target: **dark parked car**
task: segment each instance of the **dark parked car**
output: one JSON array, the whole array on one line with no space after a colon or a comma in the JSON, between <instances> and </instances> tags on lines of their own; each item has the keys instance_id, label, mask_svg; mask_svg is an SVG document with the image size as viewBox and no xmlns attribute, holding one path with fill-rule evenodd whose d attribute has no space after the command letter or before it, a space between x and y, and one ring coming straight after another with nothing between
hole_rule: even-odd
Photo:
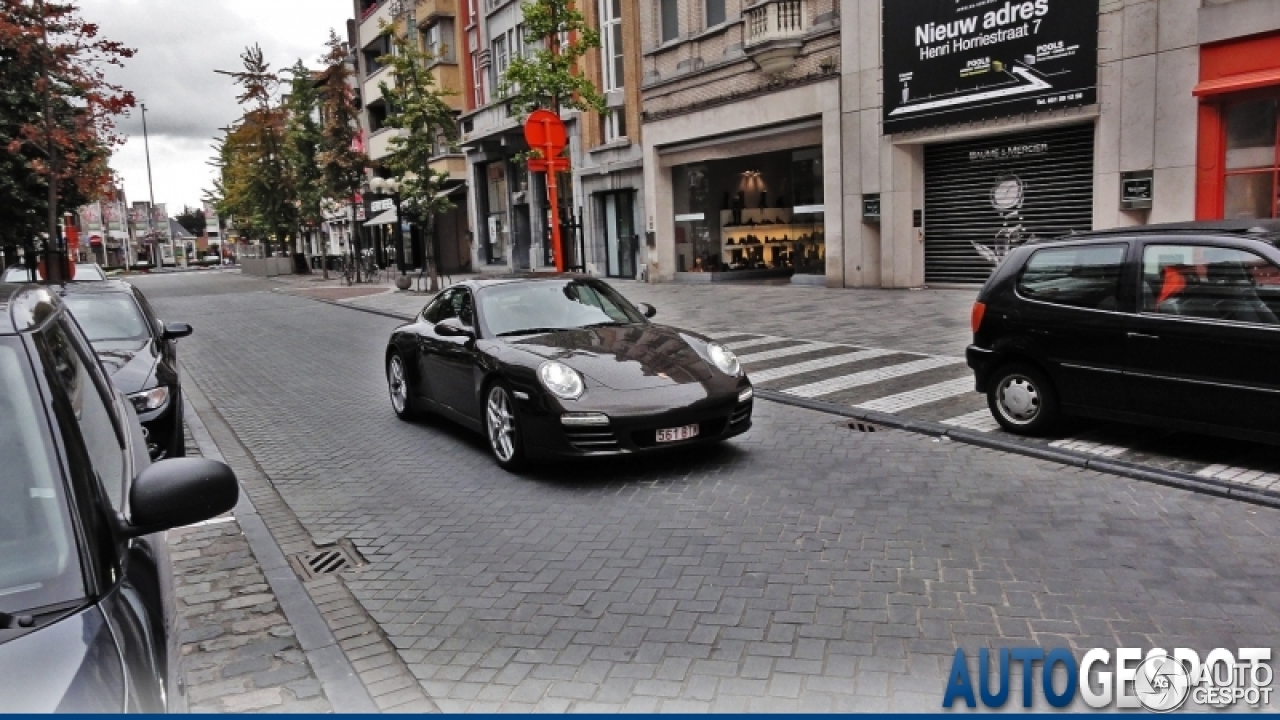
<instances>
[{"instance_id":1,"label":"dark parked car","mask_svg":"<svg viewBox=\"0 0 1280 720\"><path fill-rule=\"evenodd\" d=\"M1012 252L982 290L973 312L974 341L967 358L998 422L1010 432L1032 435L1047 432L1061 415L1076 415L1280 443L1280 221L1229 221L1129 228L1031 244Z\"/></svg>"},{"instance_id":2,"label":"dark parked car","mask_svg":"<svg viewBox=\"0 0 1280 720\"><path fill-rule=\"evenodd\" d=\"M95 263L75 263L75 275L73 280L77 282L96 281L104 281L108 278L101 267ZM6 269L0 278L0 282L7 283L21 283L32 282L31 275L31 269L23 265L15 265ZM43 280L43 276L37 270L36 275L36 281Z\"/></svg>"},{"instance_id":3,"label":"dark parked car","mask_svg":"<svg viewBox=\"0 0 1280 720\"><path fill-rule=\"evenodd\" d=\"M152 460L182 456L184 447L181 388L176 355L176 340L191 334L191 327L183 323L161 323L143 295L136 287L120 280L84 284L74 283L59 290L67 306L84 331L113 381L129 398L140 418Z\"/></svg>"},{"instance_id":4,"label":"dark parked car","mask_svg":"<svg viewBox=\"0 0 1280 720\"><path fill-rule=\"evenodd\" d=\"M395 329L386 350L386 368L393 409L403 419L423 409L438 413L485 434L498 465L514 470L527 459L622 454L729 439L750 429L753 388L734 355L725 347L697 334L648 322L656 311L646 305L635 307L602 281L579 276L533 275L463 282L440 293L413 322Z\"/></svg>"},{"instance_id":5,"label":"dark parked car","mask_svg":"<svg viewBox=\"0 0 1280 720\"><path fill-rule=\"evenodd\" d=\"M185 709L186 703L165 530L206 520L233 508L239 494L236 479L227 466L203 459L180 459L151 464L137 419L124 396L114 388L58 296L43 286L0 284L0 694L5 712L159 712Z\"/></svg>"}]
</instances>

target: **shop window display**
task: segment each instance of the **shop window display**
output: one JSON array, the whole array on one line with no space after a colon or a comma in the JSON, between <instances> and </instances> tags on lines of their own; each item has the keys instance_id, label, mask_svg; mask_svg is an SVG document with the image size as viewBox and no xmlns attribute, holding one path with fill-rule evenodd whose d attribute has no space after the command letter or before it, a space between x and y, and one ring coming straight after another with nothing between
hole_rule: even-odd
<instances>
[{"instance_id":1,"label":"shop window display","mask_svg":"<svg viewBox=\"0 0 1280 720\"><path fill-rule=\"evenodd\" d=\"M795 150L674 167L673 172L677 272L751 272L757 276L804 274L825 274L825 240L821 148Z\"/></svg>"}]
</instances>

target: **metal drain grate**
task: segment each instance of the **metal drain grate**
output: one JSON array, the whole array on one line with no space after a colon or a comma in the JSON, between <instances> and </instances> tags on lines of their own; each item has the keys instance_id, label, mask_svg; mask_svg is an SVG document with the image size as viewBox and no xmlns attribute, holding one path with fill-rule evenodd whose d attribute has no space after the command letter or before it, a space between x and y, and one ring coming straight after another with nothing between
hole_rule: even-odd
<instances>
[{"instance_id":1,"label":"metal drain grate","mask_svg":"<svg viewBox=\"0 0 1280 720\"><path fill-rule=\"evenodd\" d=\"M850 421L847 426L850 429L859 432L868 433L877 432L880 428L870 423L862 421Z\"/></svg>"},{"instance_id":2,"label":"metal drain grate","mask_svg":"<svg viewBox=\"0 0 1280 720\"><path fill-rule=\"evenodd\" d=\"M359 563L346 548L339 546L306 553L301 553L290 556L289 560L296 573L304 580L309 580L319 576L333 574L357 567Z\"/></svg>"}]
</instances>

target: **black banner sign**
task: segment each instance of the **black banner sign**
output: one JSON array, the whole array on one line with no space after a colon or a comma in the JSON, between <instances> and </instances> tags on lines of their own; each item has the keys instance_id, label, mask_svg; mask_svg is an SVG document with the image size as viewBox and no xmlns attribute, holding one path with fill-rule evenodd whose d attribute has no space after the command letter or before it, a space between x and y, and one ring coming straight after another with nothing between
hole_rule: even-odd
<instances>
[{"instance_id":1,"label":"black banner sign","mask_svg":"<svg viewBox=\"0 0 1280 720\"><path fill-rule=\"evenodd\" d=\"M937 126L1095 103L1097 95L1097 66L1098 4L1076 0L883 0L884 103L883 120L885 134Z\"/></svg>"}]
</instances>

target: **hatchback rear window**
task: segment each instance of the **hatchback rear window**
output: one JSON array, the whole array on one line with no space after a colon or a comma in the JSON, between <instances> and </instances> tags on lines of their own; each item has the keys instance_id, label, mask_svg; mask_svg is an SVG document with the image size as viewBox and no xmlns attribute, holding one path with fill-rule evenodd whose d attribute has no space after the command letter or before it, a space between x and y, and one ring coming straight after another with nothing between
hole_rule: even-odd
<instances>
[{"instance_id":1,"label":"hatchback rear window","mask_svg":"<svg viewBox=\"0 0 1280 720\"><path fill-rule=\"evenodd\" d=\"M1048 248L1038 251L1029 259L1017 285L1018 293L1029 299L1075 307L1102 310L1118 310L1118 293L1127 245L1106 245L1057 248Z\"/></svg>"}]
</instances>

